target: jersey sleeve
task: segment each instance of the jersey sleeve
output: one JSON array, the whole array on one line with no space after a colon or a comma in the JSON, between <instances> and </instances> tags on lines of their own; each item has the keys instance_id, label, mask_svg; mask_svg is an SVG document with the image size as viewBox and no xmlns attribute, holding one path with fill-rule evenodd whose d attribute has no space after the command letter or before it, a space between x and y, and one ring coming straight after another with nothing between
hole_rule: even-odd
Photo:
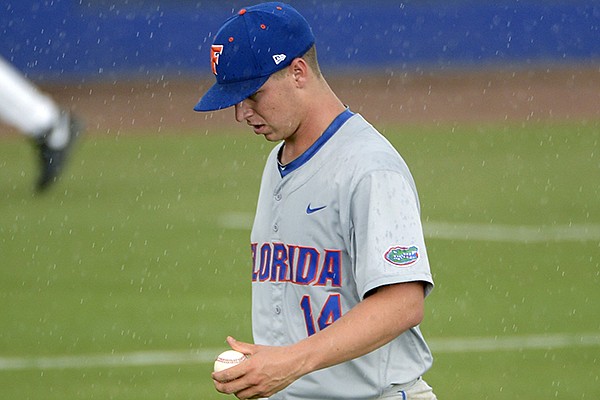
<instances>
[{"instance_id":1,"label":"jersey sleeve","mask_svg":"<svg viewBox=\"0 0 600 400\"><path fill-rule=\"evenodd\" d=\"M421 222L418 198L412 178L401 171L393 170L377 170L369 173L360 179L353 191L350 208L352 229L351 238L353 258L356 260L354 273L358 294L363 298L370 291L380 286L408 282L419 281L424 282L426 296L432 290L433 286Z\"/></svg>"}]
</instances>

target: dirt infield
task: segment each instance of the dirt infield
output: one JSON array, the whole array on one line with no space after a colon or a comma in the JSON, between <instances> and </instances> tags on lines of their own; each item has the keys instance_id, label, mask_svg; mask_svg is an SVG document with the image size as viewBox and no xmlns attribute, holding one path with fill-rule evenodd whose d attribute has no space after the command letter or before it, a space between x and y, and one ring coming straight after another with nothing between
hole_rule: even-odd
<instances>
[{"instance_id":1,"label":"dirt infield","mask_svg":"<svg viewBox=\"0 0 600 400\"><path fill-rule=\"evenodd\" d=\"M351 109L362 114L374 124L399 123L450 123L473 122L569 120L600 120L600 67L569 67L500 69L483 71L446 71L402 73L358 74L325 74L332 87ZM212 131L216 127L227 127L235 125L231 110L208 113L196 113L192 109L201 94L212 84L212 80L173 79L165 78L149 81L120 79L113 82L47 85L42 87L61 104L70 107L85 119L90 133L124 133L133 132L156 133L181 129L189 130L197 129L201 132ZM2 124L1 131L11 131Z\"/></svg>"}]
</instances>

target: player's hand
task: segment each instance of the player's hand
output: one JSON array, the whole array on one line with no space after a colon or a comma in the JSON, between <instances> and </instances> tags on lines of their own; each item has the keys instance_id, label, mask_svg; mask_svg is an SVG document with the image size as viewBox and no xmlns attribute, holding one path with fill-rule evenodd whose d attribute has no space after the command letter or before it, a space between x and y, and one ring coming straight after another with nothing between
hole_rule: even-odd
<instances>
[{"instance_id":1,"label":"player's hand","mask_svg":"<svg viewBox=\"0 0 600 400\"><path fill-rule=\"evenodd\" d=\"M287 347L263 346L240 342L228 336L227 341L231 348L247 355L248 359L238 365L212 375L216 390L226 394L233 394L240 399L256 399L271 396L288 386L302 375L297 361L290 353Z\"/></svg>"}]
</instances>

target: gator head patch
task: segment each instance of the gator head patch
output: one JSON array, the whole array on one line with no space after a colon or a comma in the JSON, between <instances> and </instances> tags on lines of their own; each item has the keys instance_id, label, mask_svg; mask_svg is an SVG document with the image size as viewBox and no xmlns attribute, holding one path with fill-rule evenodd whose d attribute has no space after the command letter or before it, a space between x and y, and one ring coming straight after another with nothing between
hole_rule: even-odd
<instances>
[{"instance_id":1,"label":"gator head patch","mask_svg":"<svg viewBox=\"0 0 600 400\"><path fill-rule=\"evenodd\" d=\"M408 266L415 263L419 258L419 251L417 246L403 247L405 246L394 246L387 250L387 251L384 255L385 260L393 264L394 265L403 267Z\"/></svg>"}]
</instances>

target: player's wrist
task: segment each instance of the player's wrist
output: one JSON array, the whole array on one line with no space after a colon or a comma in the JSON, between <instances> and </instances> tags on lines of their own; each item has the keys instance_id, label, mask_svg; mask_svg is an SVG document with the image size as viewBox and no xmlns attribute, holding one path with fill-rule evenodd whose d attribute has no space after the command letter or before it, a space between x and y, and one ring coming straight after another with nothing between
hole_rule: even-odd
<instances>
[{"instance_id":1,"label":"player's wrist","mask_svg":"<svg viewBox=\"0 0 600 400\"><path fill-rule=\"evenodd\" d=\"M295 370L294 373L296 379L315 371L319 369L318 360L315 356L314 348L307 340L303 340L289 347L288 352L290 356L289 359Z\"/></svg>"}]
</instances>

